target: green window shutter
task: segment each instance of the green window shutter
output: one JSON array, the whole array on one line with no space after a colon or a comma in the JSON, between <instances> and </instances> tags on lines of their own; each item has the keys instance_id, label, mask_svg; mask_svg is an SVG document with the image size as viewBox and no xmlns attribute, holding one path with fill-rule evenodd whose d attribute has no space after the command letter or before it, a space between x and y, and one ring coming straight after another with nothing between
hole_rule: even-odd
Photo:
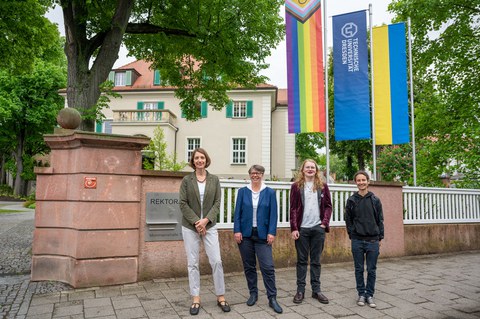
<instances>
[{"instance_id":1,"label":"green window shutter","mask_svg":"<svg viewBox=\"0 0 480 319\"><path fill-rule=\"evenodd\" d=\"M164 108L164 102L157 102L157 109L159 110L163 110ZM158 112L157 114L156 112L156 120L158 121L162 119L163 112L162 114L162 112Z\"/></svg>"},{"instance_id":2,"label":"green window shutter","mask_svg":"<svg viewBox=\"0 0 480 319\"><path fill-rule=\"evenodd\" d=\"M114 84L115 82L115 73L116 72L112 71L109 73L108 80L113 82Z\"/></svg>"},{"instance_id":3,"label":"green window shutter","mask_svg":"<svg viewBox=\"0 0 480 319\"><path fill-rule=\"evenodd\" d=\"M160 85L160 71L158 70L154 70L154 83L152 84L156 85Z\"/></svg>"},{"instance_id":4,"label":"green window shutter","mask_svg":"<svg viewBox=\"0 0 480 319\"><path fill-rule=\"evenodd\" d=\"M227 104L226 109L226 117L228 118L232 118L233 110L233 101L231 101Z\"/></svg>"},{"instance_id":5,"label":"green window shutter","mask_svg":"<svg viewBox=\"0 0 480 319\"><path fill-rule=\"evenodd\" d=\"M143 110L144 108L144 103L139 101L138 103L137 101L137 110ZM137 113L137 120L140 121L144 119L144 114L142 113Z\"/></svg>"},{"instance_id":6,"label":"green window shutter","mask_svg":"<svg viewBox=\"0 0 480 319\"><path fill-rule=\"evenodd\" d=\"M102 122L97 121L96 124L95 132L98 133L102 133Z\"/></svg>"},{"instance_id":7,"label":"green window shutter","mask_svg":"<svg viewBox=\"0 0 480 319\"><path fill-rule=\"evenodd\" d=\"M132 72L133 71L129 70L127 71L126 72L126 81L125 85L127 86L131 86L132 84Z\"/></svg>"},{"instance_id":8,"label":"green window shutter","mask_svg":"<svg viewBox=\"0 0 480 319\"><path fill-rule=\"evenodd\" d=\"M202 101L201 104L201 116L202 118L206 118L207 117L208 103L206 101Z\"/></svg>"},{"instance_id":9,"label":"green window shutter","mask_svg":"<svg viewBox=\"0 0 480 319\"><path fill-rule=\"evenodd\" d=\"M247 101L247 108L246 112L247 118L252 118L253 116L253 101Z\"/></svg>"}]
</instances>

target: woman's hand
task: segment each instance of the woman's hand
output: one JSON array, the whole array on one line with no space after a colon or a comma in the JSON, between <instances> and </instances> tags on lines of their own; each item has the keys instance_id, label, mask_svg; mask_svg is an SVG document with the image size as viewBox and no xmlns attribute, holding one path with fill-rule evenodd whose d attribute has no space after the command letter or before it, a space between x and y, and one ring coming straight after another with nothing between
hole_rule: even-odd
<instances>
[{"instance_id":1,"label":"woman's hand","mask_svg":"<svg viewBox=\"0 0 480 319\"><path fill-rule=\"evenodd\" d=\"M270 234L268 234L267 237L267 243L268 245L272 245L275 239L275 236Z\"/></svg>"},{"instance_id":2,"label":"woman's hand","mask_svg":"<svg viewBox=\"0 0 480 319\"><path fill-rule=\"evenodd\" d=\"M195 223L195 227L197 231L200 235L205 235L206 233L206 225L208 224L209 220L206 218L204 218L199 220Z\"/></svg>"},{"instance_id":3,"label":"woman's hand","mask_svg":"<svg viewBox=\"0 0 480 319\"><path fill-rule=\"evenodd\" d=\"M299 233L296 229L295 231L292 231L291 235L294 240L297 240L299 237Z\"/></svg>"},{"instance_id":4,"label":"woman's hand","mask_svg":"<svg viewBox=\"0 0 480 319\"><path fill-rule=\"evenodd\" d=\"M242 234L241 232L237 232L239 233L234 233L234 238L237 244L240 244L241 243L243 239Z\"/></svg>"}]
</instances>

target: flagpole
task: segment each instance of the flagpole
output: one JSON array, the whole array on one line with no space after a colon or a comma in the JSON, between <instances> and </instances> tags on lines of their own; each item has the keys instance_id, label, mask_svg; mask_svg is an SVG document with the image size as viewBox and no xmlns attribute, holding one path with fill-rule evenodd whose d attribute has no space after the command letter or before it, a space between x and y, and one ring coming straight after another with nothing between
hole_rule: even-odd
<instances>
[{"instance_id":1,"label":"flagpole","mask_svg":"<svg viewBox=\"0 0 480 319\"><path fill-rule=\"evenodd\" d=\"M328 67L327 44L327 11L326 4L327 0L323 0L323 23L324 27L323 31L324 57L324 77L325 89L324 87L325 95L325 109L326 115L325 113L326 129L325 135L326 145L325 143L326 151L326 182L329 182L330 172L330 168L329 145L329 106L328 85L329 81L328 80Z\"/></svg>"},{"instance_id":2,"label":"flagpole","mask_svg":"<svg viewBox=\"0 0 480 319\"><path fill-rule=\"evenodd\" d=\"M413 86L413 73L412 56L411 33L411 20L408 16L408 33L409 55L409 62L410 84L410 97L411 115L412 137L412 152L413 168L414 186L417 186L416 165L416 149L415 136L414 113L414 109Z\"/></svg>"},{"instance_id":3,"label":"flagpole","mask_svg":"<svg viewBox=\"0 0 480 319\"><path fill-rule=\"evenodd\" d=\"M372 20L372 5L370 2L369 7L369 20L370 42L370 46L371 64L370 68L371 72L371 105L372 113L371 111L372 117L372 149L373 165L373 169L372 180L376 180L377 175L376 168L376 147L375 142L376 144L375 127L375 117L374 94L374 70L373 66L374 62L373 55L373 43Z\"/></svg>"}]
</instances>

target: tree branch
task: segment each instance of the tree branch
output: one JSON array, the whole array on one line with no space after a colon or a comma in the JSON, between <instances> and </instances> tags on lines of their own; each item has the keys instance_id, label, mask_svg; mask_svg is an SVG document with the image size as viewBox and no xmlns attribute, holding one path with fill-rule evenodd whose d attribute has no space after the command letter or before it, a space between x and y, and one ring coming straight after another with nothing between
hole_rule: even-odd
<instances>
[{"instance_id":1,"label":"tree branch","mask_svg":"<svg viewBox=\"0 0 480 319\"><path fill-rule=\"evenodd\" d=\"M177 29L165 28L154 25L147 23L128 23L125 33L134 34L154 34L163 33L167 35L172 35L190 37L195 38L197 35L185 30Z\"/></svg>"}]
</instances>

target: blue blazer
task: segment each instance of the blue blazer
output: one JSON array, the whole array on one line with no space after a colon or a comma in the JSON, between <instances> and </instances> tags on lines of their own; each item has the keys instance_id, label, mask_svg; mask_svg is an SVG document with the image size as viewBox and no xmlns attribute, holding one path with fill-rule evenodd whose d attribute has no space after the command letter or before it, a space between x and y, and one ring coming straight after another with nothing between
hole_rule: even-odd
<instances>
[{"instance_id":1,"label":"blue blazer","mask_svg":"<svg viewBox=\"0 0 480 319\"><path fill-rule=\"evenodd\" d=\"M257 225L258 235L260 239L267 239L267 235L270 234L275 236L277 227L277 203L274 189L267 187L261 191L260 194L257 210ZM241 232L243 237L251 237L253 225L253 215L252 192L248 187L244 187L239 190L237 197L234 215L234 233Z\"/></svg>"}]
</instances>

